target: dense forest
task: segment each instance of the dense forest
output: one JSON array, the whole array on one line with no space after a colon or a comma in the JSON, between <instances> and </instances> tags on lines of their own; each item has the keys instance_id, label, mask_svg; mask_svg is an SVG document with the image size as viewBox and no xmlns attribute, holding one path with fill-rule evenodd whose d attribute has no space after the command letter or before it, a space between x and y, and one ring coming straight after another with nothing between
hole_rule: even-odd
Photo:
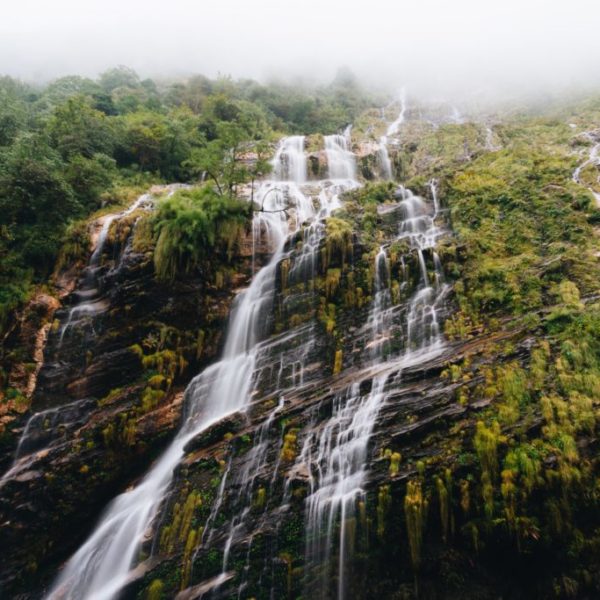
<instances>
[{"instance_id":1,"label":"dense forest","mask_svg":"<svg viewBox=\"0 0 600 600\"><path fill-rule=\"evenodd\" d=\"M600 96L594 94L465 106L369 90L347 70L320 86L196 76L180 81L142 80L133 70L119 66L92 80L72 75L38 87L7 77L0 78L0 418L0 548L0 596L10 598L311 598L594 598L600 596L600 462L597 457L600 410Z\"/></svg>"},{"instance_id":2,"label":"dense forest","mask_svg":"<svg viewBox=\"0 0 600 600\"><path fill-rule=\"evenodd\" d=\"M33 87L6 76L0 80L1 211L2 215L0 316L4 327L13 309L25 298L31 284L43 282L53 269L68 228L102 208L125 203L133 194L156 182L198 182L204 173L215 181L218 195L231 197L236 186L265 174L266 160L250 168L240 160L249 147L266 155L267 145L285 133L334 131L349 123L373 102L373 95L361 88L350 73L342 71L330 85L308 90L288 84L262 85L250 80L236 82L227 78L212 81L199 75L181 84L141 80L133 70L120 66L104 73L95 81L77 76L63 77L43 87ZM227 164L230 149L235 154L232 165Z\"/></svg>"}]
</instances>

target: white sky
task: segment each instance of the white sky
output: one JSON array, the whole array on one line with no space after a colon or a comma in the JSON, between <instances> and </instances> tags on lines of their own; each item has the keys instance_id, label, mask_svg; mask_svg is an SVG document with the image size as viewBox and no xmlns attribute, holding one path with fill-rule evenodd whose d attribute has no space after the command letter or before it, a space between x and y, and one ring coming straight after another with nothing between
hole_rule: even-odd
<instances>
[{"instance_id":1,"label":"white sky","mask_svg":"<svg viewBox=\"0 0 600 600\"><path fill-rule=\"evenodd\" d=\"M198 72L213 76L218 73L263 78L270 75L330 77L339 66L348 66L359 75L394 85L426 83L432 87L455 86L546 84L570 85L574 83L600 84L600 0L181 0L0 0L0 73L31 79L46 79L69 73L94 75L108 67L120 64L130 65L144 75L166 75Z\"/></svg>"}]
</instances>

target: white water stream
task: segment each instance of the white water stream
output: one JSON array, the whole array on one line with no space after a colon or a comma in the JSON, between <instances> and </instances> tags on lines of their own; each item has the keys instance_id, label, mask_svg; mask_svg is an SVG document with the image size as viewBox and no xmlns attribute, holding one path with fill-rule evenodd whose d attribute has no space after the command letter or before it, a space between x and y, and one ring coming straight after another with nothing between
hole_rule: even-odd
<instances>
[{"instance_id":1,"label":"white water stream","mask_svg":"<svg viewBox=\"0 0 600 600\"><path fill-rule=\"evenodd\" d=\"M125 210L121 212L105 216L98 237L95 248L92 254L88 265L84 271L82 279L82 284L76 293L80 300L69 310L67 319L60 329L57 350L61 348L66 333L77 321L87 316L92 316L106 309L106 305L101 296L98 286L97 274L108 233L113 222L127 216L132 213L143 204L149 201L151 195L143 194Z\"/></svg>"},{"instance_id":2,"label":"white water stream","mask_svg":"<svg viewBox=\"0 0 600 600\"><path fill-rule=\"evenodd\" d=\"M345 134L337 134L325 136L325 150L327 158L329 178L335 180L343 180L356 181L356 163L354 155L350 149L350 129L346 129Z\"/></svg>"},{"instance_id":3,"label":"white water stream","mask_svg":"<svg viewBox=\"0 0 600 600\"><path fill-rule=\"evenodd\" d=\"M396 136L397 133L400 127L404 122L407 105L406 104L406 95L405 90L402 90L400 97L400 111L396 120L389 124L385 135L381 136L379 139L379 158L381 174L382 179L389 180L393 179L392 164L389 155L388 148L389 138ZM382 108L382 117L385 117L385 112Z\"/></svg>"},{"instance_id":4,"label":"white water stream","mask_svg":"<svg viewBox=\"0 0 600 600\"><path fill-rule=\"evenodd\" d=\"M204 371L191 382L186 391L184 422L173 442L139 484L134 488L122 494L111 503L90 537L64 567L48 595L51 599L106 600L114 598L126 583L136 562L140 545L149 530L184 452L185 445L198 434L230 414L245 409L250 399L254 372L261 350L261 341L266 334L265 327L274 296L277 268L284 255L284 247L289 235L318 217L326 216L339 205L338 193L356 185L354 158L347 148L347 138L343 136L327 136L326 141L330 163L330 176L335 182L319 182L319 209L315 209L312 198L304 194L300 187L306 180L306 161L303 149L304 138L297 136L282 140L274 160L274 172L280 179L264 182L258 191L255 201L263 209L255 214L253 229L254 237L265 236L273 252L268 264L258 271L247 290L241 292L235 300L222 359ZM233 522L222 566L226 571L228 551L234 541L237 523ZM293 218L288 219L288 211L293 212Z\"/></svg>"},{"instance_id":5,"label":"white water stream","mask_svg":"<svg viewBox=\"0 0 600 600\"><path fill-rule=\"evenodd\" d=\"M585 132L585 136L594 143L590 150L588 157L585 161L575 169L572 178L575 183L582 184L581 179L581 172L591 165L598 167L600 164L600 143L596 143L596 138L594 138L590 132ZM594 197L597 207L600 208L600 194L590 187L586 187ZM597 180L600 184L600 174Z\"/></svg>"},{"instance_id":6,"label":"white water stream","mask_svg":"<svg viewBox=\"0 0 600 600\"><path fill-rule=\"evenodd\" d=\"M438 324L438 312L446 291L441 264L434 250L435 244L444 231L435 224L438 213L437 191L433 180L430 185L432 204L404 189L400 188L402 218L397 239L406 239L417 256L420 270L419 284L408 302L404 352L385 363L390 368L381 370L372 379L370 393L361 393L361 381L356 382L334 398L331 418L313 430L306 439L300 456L309 471L310 494L306 500L307 525L306 560L310 569L307 584L309 595L324 599L330 597L332 573L332 552L337 545L337 598L352 597L347 588L347 564L354 545L359 504L366 501L365 485L367 476L368 446L381 409L386 400L386 385L390 376L399 377L403 369L431 360L443 350L443 343ZM374 297L368 322L371 328L370 350L374 366L382 361L394 315L391 301L389 263L385 247L381 247L375 259ZM431 252L433 257L433 282L427 271L424 252Z\"/></svg>"},{"instance_id":7,"label":"white water stream","mask_svg":"<svg viewBox=\"0 0 600 600\"><path fill-rule=\"evenodd\" d=\"M301 188L306 192L305 200L300 201L306 207L313 204L311 192L318 191L318 209L312 212L305 207L305 219L297 219L297 232L303 222L302 234L304 241L301 252L295 257L293 266L289 274L290 281L302 281L306 283L315 277L317 258L325 231L324 219L341 206L339 195L360 185L355 178L356 166L354 154L350 150L350 127L341 135L331 135L324 138L328 162L328 179L312 182L304 186L294 185L294 189L302 194ZM270 443L267 434L272 426L275 416L283 407L285 390L280 387L281 369L278 377L279 403L258 430L253 448L248 452L246 465L241 472L233 475L237 489L237 496L234 500L236 514L229 524L229 532L224 545L224 553L221 575L216 579L217 583L227 581L230 555L231 550L239 539L243 538L246 533L247 523L253 504L253 499L256 492L257 476L266 465ZM314 341L312 330L308 330L307 341L297 349L300 360L293 363L291 385L303 383L303 368L302 357L308 354ZM216 513L211 515L207 528L206 540L210 541L214 533L210 526L216 517ZM219 492L215 505L219 507L223 504L224 486ZM279 459L273 471L272 480L276 477L279 467ZM285 358L283 354L279 359L282 370ZM239 590L241 594L245 584L243 578ZM264 351L273 350L272 341ZM283 339L294 337L286 334ZM268 185L282 185L276 182ZM250 567L248 558L246 569Z\"/></svg>"},{"instance_id":8,"label":"white water stream","mask_svg":"<svg viewBox=\"0 0 600 600\"><path fill-rule=\"evenodd\" d=\"M275 179L261 183L255 198L261 210L255 213L253 225L254 248L263 237L273 251L269 262L256 273L250 285L235 300L221 360L198 375L186 389L183 423L175 439L138 485L117 497L108 507L90 537L68 561L49 592L48 599L112 600L129 580L138 561L141 542L153 535L152 525L188 442L226 416L248 408L257 372L267 347L268 323L275 293L278 265L290 255L285 250L287 241L301 233L305 241L289 275L307 278L314 276L316 258L325 230L321 220L340 206L339 194L358 186L349 129L343 134L324 137L329 172L327 181L308 182L303 136L283 139L273 161ZM389 359L372 379L370 392L361 394L361 382L352 385L334 398L331 418L314 429L306 439L301 455L309 471L310 494L306 501L307 531L307 560L310 565L330 565L333 546L338 546L337 594L340 599L348 596L346 570L353 543L353 530L348 524L357 513L358 503L365 500L369 440L386 397L386 387L391 372L396 378L405 367L430 360L444 347L437 319L445 289L441 267L434 248L443 231L435 224L439 210L435 182L431 183L432 204L401 188L400 208L402 215L397 238L407 240L419 263L419 282L405 309L404 352ZM268 431L285 402L284 395L260 428L244 471L233 475L227 467L203 538L208 544L213 533L211 526L221 506L228 476L238 478L239 513L231 520L225 545L221 576L215 578L215 585L226 580L230 551L242 534L255 492L257 473L263 468L268 448ZM385 343L395 319L390 293L391 279L386 246L381 247L376 258L373 300L368 321L371 328L371 359L374 365L384 361L389 348ZM328 574L310 589L325 597L330 585ZM394 135L404 119L404 97L399 117L388 129L388 135ZM292 382L303 380L301 363L291 377ZM426 252L433 268L428 272ZM339 522L339 536L334 537Z\"/></svg>"}]
</instances>

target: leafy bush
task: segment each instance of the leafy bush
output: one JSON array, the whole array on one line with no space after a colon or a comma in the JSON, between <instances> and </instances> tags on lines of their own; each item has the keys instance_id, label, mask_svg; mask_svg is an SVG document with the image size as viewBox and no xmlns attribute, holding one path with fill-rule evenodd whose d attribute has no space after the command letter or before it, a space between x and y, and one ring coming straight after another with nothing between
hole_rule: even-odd
<instances>
[{"instance_id":1,"label":"leafy bush","mask_svg":"<svg viewBox=\"0 0 600 600\"><path fill-rule=\"evenodd\" d=\"M157 240L154 256L154 262L157 276L161 279L170 280L199 268L210 271L209 259L214 260L215 255L224 260L230 259L249 221L251 207L249 203L217 195L209 185L191 190L182 190L165 200L159 205L155 221L155 233Z\"/></svg>"}]
</instances>

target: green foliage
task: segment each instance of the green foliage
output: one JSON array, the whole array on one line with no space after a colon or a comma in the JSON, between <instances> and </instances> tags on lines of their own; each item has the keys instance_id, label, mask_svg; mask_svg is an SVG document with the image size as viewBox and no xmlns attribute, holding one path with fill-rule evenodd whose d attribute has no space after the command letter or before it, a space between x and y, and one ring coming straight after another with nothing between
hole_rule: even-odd
<instances>
[{"instance_id":1,"label":"green foliage","mask_svg":"<svg viewBox=\"0 0 600 600\"><path fill-rule=\"evenodd\" d=\"M422 548L424 530L428 503L423 494L421 480L412 480L407 483L407 488L404 503L404 507L410 551L411 562L414 570L418 572L421 564Z\"/></svg>"},{"instance_id":2,"label":"green foliage","mask_svg":"<svg viewBox=\"0 0 600 600\"><path fill-rule=\"evenodd\" d=\"M334 375L338 374L342 371L343 363L343 350L341 349L337 349L335 353L334 359L333 372Z\"/></svg>"},{"instance_id":3,"label":"green foliage","mask_svg":"<svg viewBox=\"0 0 600 600\"><path fill-rule=\"evenodd\" d=\"M64 178L60 157L41 137L34 135L22 136L9 150L0 151L0 320L0 331L4 325L6 317L25 299L31 283L48 275L56 258L66 222L79 213L79 206L70 187Z\"/></svg>"},{"instance_id":4,"label":"green foliage","mask_svg":"<svg viewBox=\"0 0 600 600\"><path fill-rule=\"evenodd\" d=\"M481 491L484 504L485 514L490 519L494 511L494 484L498 475L498 447L499 443L506 440L501 434L499 423L495 421L488 428L482 421L478 421L476 428L476 432L474 438L474 445L481 467Z\"/></svg>"},{"instance_id":5,"label":"green foliage","mask_svg":"<svg viewBox=\"0 0 600 600\"><path fill-rule=\"evenodd\" d=\"M134 89L140 86L140 80L138 75L131 69L125 66L121 65L117 67L109 69L101 74L99 80L99 85L109 93L119 88L127 88Z\"/></svg>"},{"instance_id":6,"label":"green foliage","mask_svg":"<svg viewBox=\"0 0 600 600\"><path fill-rule=\"evenodd\" d=\"M191 152L190 157L185 163L192 173L209 178L214 185L215 192L222 196L235 197L239 185L263 176L270 171L271 166L267 159L269 148L265 141L269 131L264 115L258 107L245 102L228 102L221 98L216 98L211 104L207 117L205 142ZM218 110L220 101L228 106L224 113ZM250 164L246 158L249 153L255 154L255 160ZM221 113L225 119L217 119Z\"/></svg>"},{"instance_id":7,"label":"green foliage","mask_svg":"<svg viewBox=\"0 0 600 600\"><path fill-rule=\"evenodd\" d=\"M203 140L198 131L198 119L187 110L175 110L165 114L150 110L138 110L119 117L117 123L119 135L115 156L120 166L150 171L170 180L189 180L189 172L183 164L190 156L192 152Z\"/></svg>"},{"instance_id":8,"label":"green foliage","mask_svg":"<svg viewBox=\"0 0 600 600\"><path fill-rule=\"evenodd\" d=\"M499 417L502 423L507 424L512 424L518 421L523 406L528 402L529 398L527 374L514 363L509 364L505 367L497 369L497 385L502 395L502 402L499 406Z\"/></svg>"},{"instance_id":9,"label":"green foliage","mask_svg":"<svg viewBox=\"0 0 600 600\"><path fill-rule=\"evenodd\" d=\"M340 265L343 270L346 260L352 255L352 241L353 237L352 226L349 222L336 217L329 217L326 224L327 230L325 250L325 265Z\"/></svg>"},{"instance_id":10,"label":"green foliage","mask_svg":"<svg viewBox=\"0 0 600 600\"><path fill-rule=\"evenodd\" d=\"M159 579L154 579L151 583L147 590L146 595L146 600L162 600L164 596L163 595L164 586L163 582Z\"/></svg>"},{"instance_id":11,"label":"green foliage","mask_svg":"<svg viewBox=\"0 0 600 600\"><path fill-rule=\"evenodd\" d=\"M454 521L452 513L452 474L450 469L446 469L443 477L439 476L435 477L435 484L438 496L440 516L440 521L442 528L442 538L444 542L448 542L450 533L454 529Z\"/></svg>"},{"instance_id":12,"label":"green foliage","mask_svg":"<svg viewBox=\"0 0 600 600\"><path fill-rule=\"evenodd\" d=\"M198 189L180 191L159 204L155 220L155 233L157 240L154 256L154 262L157 276L161 279L170 280L199 268L208 269L210 261L214 261L215 253L224 260L230 258L247 226L249 215L249 205L243 202L216 195L210 187L205 186Z\"/></svg>"},{"instance_id":13,"label":"green foliage","mask_svg":"<svg viewBox=\"0 0 600 600\"><path fill-rule=\"evenodd\" d=\"M26 105L23 101L24 86L8 77L0 77L0 147L9 146L15 139L24 126L27 116L27 109Z\"/></svg>"},{"instance_id":14,"label":"green foliage","mask_svg":"<svg viewBox=\"0 0 600 600\"><path fill-rule=\"evenodd\" d=\"M285 433L283 439L283 444L280 455L282 460L288 463L294 462L297 452L297 438L298 428L292 428Z\"/></svg>"},{"instance_id":15,"label":"green foliage","mask_svg":"<svg viewBox=\"0 0 600 600\"><path fill-rule=\"evenodd\" d=\"M84 96L73 96L58 106L46 123L46 131L51 144L65 159L78 156L90 158L97 154L111 155L115 145L115 137L114 128L105 114L92 107L89 99Z\"/></svg>"},{"instance_id":16,"label":"green foliage","mask_svg":"<svg viewBox=\"0 0 600 600\"><path fill-rule=\"evenodd\" d=\"M381 105L383 99L362 88L358 81L349 71L342 69L330 84L313 88L273 82L266 86L251 82L241 82L236 94L263 107L273 128L282 129L285 125L291 132L307 134L338 131L351 123L368 107Z\"/></svg>"},{"instance_id":17,"label":"green foliage","mask_svg":"<svg viewBox=\"0 0 600 600\"><path fill-rule=\"evenodd\" d=\"M380 539L384 538L386 521L391 503L390 485L383 485L379 487L377 501L377 534Z\"/></svg>"},{"instance_id":18,"label":"green foliage","mask_svg":"<svg viewBox=\"0 0 600 600\"><path fill-rule=\"evenodd\" d=\"M482 421L478 421L476 426L476 430L473 443L480 462L482 473L486 473L492 482L497 476L498 468L498 446L504 439L501 433L499 424L495 421L488 427Z\"/></svg>"},{"instance_id":19,"label":"green foliage","mask_svg":"<svg viewBox=\"0 0 600 600\"><path fill-rule=\"evenodd\" d=\"M390 460L389 471L390 475L394 476L398 474L401 460L403 458L399 452L394 452L390 454Z\"/></svg>"},{"instance_id":20,"label":"green foliage","mask_svg":"<svg viewBox=\"0 0 600 600\"><path fill-rule=\"evenodd\" d=\"M336 131L348 123L373 100L349 73L342 71L331 85L308 89L274 82L266 86L247 80L237 82L225 77L213 81L199 75L183 82L165 84L142 79L132 70L121 65L103 73L97 81L77 76L67 76L35 89L9 77L0 77L0 331L16 308L24 302L33 284L44 281L53 270L63 240L69 245L60 255L59 268L78 256L83 246L64 232L72 222L88 217L119 188L165 180L189 181L202 175L212 182L212 194L234 199L238 186L268 173L273 127L281 131ZM206 220L188 205L183 211L175 210L185 230L171 244L164 233L157 256L160 276L167 279L200 265L203 252L195 243L206 238ZM205 199L208 217L236 229L238 210L225 202L219 205ZM133 236L136 249L150 252L154 242L149 219L144 219ZM224 239L226 250L231 251L236 235L231 229L217 234L215 242L218 247ZM158 228L166 230L173 234L176 225L163 222ZM188 220L182 213L194 213Z\"/></svg>"},{"instance_id":21,"label":"green foliage","mask_svg":"<svg viewBox=\"0 0 600 600\"><path fill-rule=\"evenodd\" d=\"M516 145L502 151L483 155L451 178L447 192L454 230L466 250L466 262L461 271L461 283L456 289L463 315L475 322L481 322L483 313L487 319L497 311L516 314L540 308L545 303L544 288L557 285L558 294L565 294L565 307L571 311L576 305L569 301L576 293L568 283L561 283L565 276L576 277L586 289L590 289L597 266L592 263L590 249L595 243L593 236L583 234L587 227L585 215L572 209L572 201L578 190L570 185L572 163L565 150L555 150L536 144Z\"/></svg>"}]
</instances>

